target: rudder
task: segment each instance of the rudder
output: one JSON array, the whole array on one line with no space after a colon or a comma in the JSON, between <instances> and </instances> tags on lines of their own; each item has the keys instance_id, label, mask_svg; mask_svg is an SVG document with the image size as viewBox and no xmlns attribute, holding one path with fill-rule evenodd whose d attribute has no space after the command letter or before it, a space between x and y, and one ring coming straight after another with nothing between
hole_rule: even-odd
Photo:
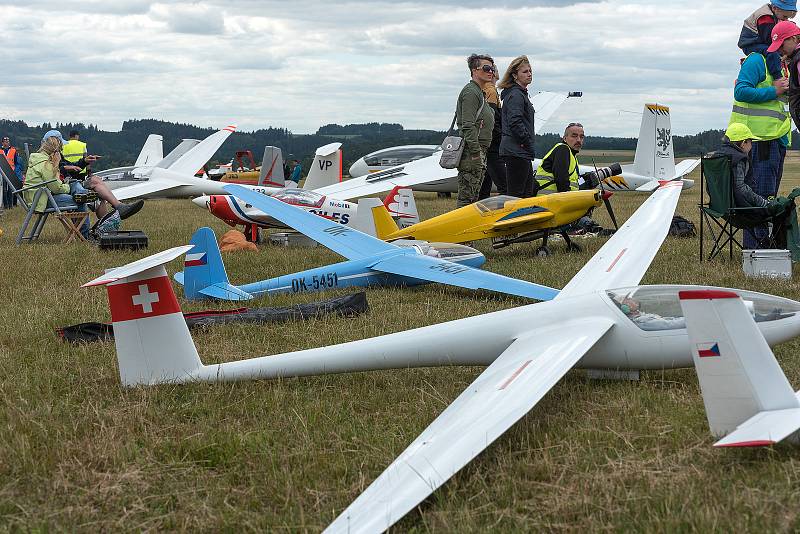
<instances>
[{"instance_id":1,"label":"rudder","mask_svg":"<svg viewBox=\"0 0 800 534\"><path fill-rule=\"evenodd\" d=\"M660 180L671 180L675 173L674 151L671 130L670 112L669 107L656 104L645 104L637 144L632 171L637 174Z\"/></svg>"}]
</instances>

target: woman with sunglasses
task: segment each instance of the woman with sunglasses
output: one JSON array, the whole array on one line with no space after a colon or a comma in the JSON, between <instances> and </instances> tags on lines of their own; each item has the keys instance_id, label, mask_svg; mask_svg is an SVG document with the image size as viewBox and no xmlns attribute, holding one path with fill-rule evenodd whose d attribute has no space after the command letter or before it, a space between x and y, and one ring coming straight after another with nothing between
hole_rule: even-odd
<instances>
[{"instance_id":1,"label":"woman with sunglasses","mask_svg":"<svg viewBox=\"0 0 800 534\"><path fill-rule=\"evenodd\" d=\"M535 196L532 162L534 158L534 109L530 101L527 88L532 81L532 68L527 56L522 55L514 59L507 69L500 83L502 103L502 135L499 152L505 163L506 173L507 195L523 198Z\"/></svg>"}]
</instances>

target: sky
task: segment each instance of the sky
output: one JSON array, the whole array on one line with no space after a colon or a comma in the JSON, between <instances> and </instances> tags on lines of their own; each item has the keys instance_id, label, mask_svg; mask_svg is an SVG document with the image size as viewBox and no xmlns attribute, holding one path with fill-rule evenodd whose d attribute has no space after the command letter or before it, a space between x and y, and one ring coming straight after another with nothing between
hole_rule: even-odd
<instances>
[{"instance_id":1,"label":"sky","mask_svg":"<svg viewBox=\"0 0 800 534\"><path fill-rule=\"evenodd\" d=\"M245 130L283 126L295 133L313 133L321 124L375 122L401 123L405 128L448 129L459 90L470 79L465 57L474 52L492 55L502 73L514 57L524 54L530 57L535 77L529 91L583 91L582 99L569 99L550 120L545 131L557 131L570 121L583 122L587 135L637 136L644 103L656 102L671 107L673 134L682 135L726 127L741 53L736 45L743 19L764 2L735 0L604 1L532 0L506 2L450 1L348 1L344 2L227 0L190 2L151 2L144 0L84 0L77 2L34 0L22 5L4 4L1 38L5 61L4 75L0 79L0 117L32 123L81 122L115 132L125 119L150 118L220 128L232 123Z\"/></svg>"}]
</instances>

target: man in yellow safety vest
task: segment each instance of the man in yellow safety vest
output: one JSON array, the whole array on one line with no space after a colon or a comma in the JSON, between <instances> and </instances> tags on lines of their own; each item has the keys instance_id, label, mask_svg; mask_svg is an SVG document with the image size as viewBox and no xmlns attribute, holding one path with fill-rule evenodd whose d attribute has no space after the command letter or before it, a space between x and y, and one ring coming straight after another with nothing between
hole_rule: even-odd
<instances>
[{"instance_id":1,"label":"man in yellow safety vest","mask_svg":"<svg viewBox=\"0 0 800 534\"><path fill-rule=\"evenodd\" d=\"M584 127L580 124L572 122L566 127L562 141L553 146L543 159L536 172L536 177L539 191L550 192L563 192L580 189L582 179L579 175L579 165L577 156L581 149L585 139Z\"/></svg>"}]
</instances>

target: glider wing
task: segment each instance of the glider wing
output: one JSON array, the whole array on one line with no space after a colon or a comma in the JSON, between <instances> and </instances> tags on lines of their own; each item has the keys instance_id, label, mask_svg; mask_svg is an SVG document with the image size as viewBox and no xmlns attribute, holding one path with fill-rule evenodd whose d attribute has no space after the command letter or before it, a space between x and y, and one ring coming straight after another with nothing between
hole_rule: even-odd
<instances>
[{"instance_id":1,"label":"glider wing","mask_svg":"<svg viewBox=\"0 0 800 534\"><path fill-rule=\"evenodd\" d=\"M380 260L370 266L371 269L402 276L406 276L470 289L483 289L540 300L551 300L558 294L558 290L546 286L512 278L433 257L416 254L403 254Z\"/></svg>"},{"instance_id":2,"label":"glider wing","mask_svg":"<svg viewBox=\"0 0 800 534\"><path fill-rule=\"evenodd\" d=\"M225 190L262 211L266 214L299 231L337 253L349 259L359 259L373 255L397 250L398 247L348 227L344 226L262 194L237 185L232 184L224 186Z\"/></svg>"},{"instance_id":3,"label":"glider wing","mask_svg":"<svg viewBox=\"0 0 800 534\"><path fill-rule=\"evenodd\" d=\"M605 318L584 318L579 322L568 322L558 327L531 330L516 340L427 428L324 532L380 532L388 528L417 505L476 456L530 410L558 381L613 325L613 321Z\"/></svg>"}]
</instances>

